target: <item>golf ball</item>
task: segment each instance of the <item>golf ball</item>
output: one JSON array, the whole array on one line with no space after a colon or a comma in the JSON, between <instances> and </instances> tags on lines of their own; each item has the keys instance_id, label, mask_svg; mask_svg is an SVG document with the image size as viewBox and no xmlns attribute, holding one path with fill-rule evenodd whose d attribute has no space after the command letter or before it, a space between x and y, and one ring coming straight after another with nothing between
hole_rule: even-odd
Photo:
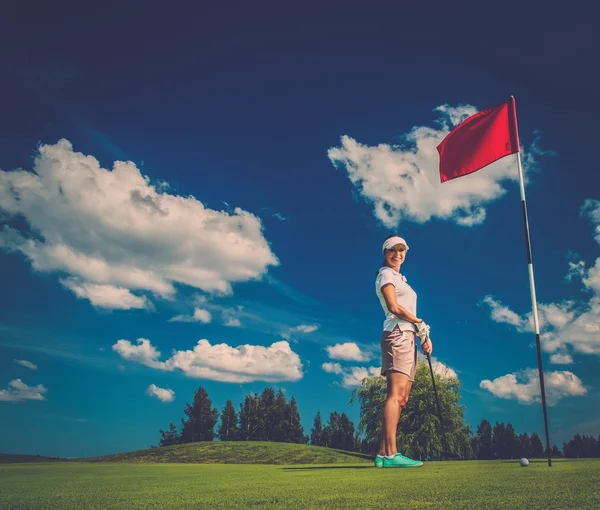
<instances>
[{"instance_id":1,"label":"golf ball","mask_svg":"<svg viewBox=\"0 0 600 510\"><path fill-rule=\"evenodd\" d=\"M527 458L521 458L520 461L520 465L523 467L525 467L529 465L529 462Z\"/></svg>"}]
</instances>

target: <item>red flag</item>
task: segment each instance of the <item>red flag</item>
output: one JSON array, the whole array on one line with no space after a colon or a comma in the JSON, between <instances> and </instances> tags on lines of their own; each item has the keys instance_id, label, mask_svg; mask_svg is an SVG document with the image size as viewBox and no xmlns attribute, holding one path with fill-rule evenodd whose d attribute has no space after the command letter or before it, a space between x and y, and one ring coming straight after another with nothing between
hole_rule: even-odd
<instances>
[{"instance_id":1,"label":"red flag","mask_svg":"<svg viewBox=\"0 0 600 510\"><path fill-rule=\"evenodd\" d=\"M513 96L509 100L493 107L476 113L462 122L447 135L437 147L440 158L440 178L443 182L472 173L507 155L519 152L519 147L515 103Z\"/></svg>"}]
</instances>

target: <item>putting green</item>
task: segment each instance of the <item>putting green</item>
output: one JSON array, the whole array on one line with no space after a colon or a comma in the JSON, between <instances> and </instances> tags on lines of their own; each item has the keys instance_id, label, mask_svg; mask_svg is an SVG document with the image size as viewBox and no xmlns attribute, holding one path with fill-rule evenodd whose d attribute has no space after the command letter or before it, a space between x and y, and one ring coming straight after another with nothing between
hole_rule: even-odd
<instances>
[{"instance_id":1,"label":"putting green","mask_svg":"<svg viewBox=\"0 0 600 510\"><path fill-rule=\"evenodd\" d=\"M600 459L562 460L553 461L551 469L544 460L533 460L527 468L520 467L518 461L484 461L430 462L417 469L375 469L369 463L317 465L219 464L112 463L61 462L0 465L0 508L67 508L71 509L120 508L254 508L258 507L287 508L473 508L600 508Z\"/></svg>"}]
</instances>

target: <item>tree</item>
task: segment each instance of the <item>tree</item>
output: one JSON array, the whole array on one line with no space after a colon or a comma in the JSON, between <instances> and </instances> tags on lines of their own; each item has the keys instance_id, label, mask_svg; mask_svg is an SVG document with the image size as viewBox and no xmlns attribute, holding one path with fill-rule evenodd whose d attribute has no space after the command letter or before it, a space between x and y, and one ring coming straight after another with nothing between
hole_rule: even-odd
<instances>
[{"instance_id":1,"label":"tree","mask_svg":"<svg viewBox=\"0 0 600 510\"><path fill-rule=\"evenodd\" d=\"M259 399L260 415L260 422L258 438L259 440L268 441L273 441L276 433L276 429L278 425L277 414L275 407L275 393L272 387L266 387L263 391Z\"/></svg>"},{"instance_id":2,"label":"tree","mask_svg":"<svg viewBox=\"0 0 600 510\"><path fill-rule=\"evenodd\" d=\"M519 445L518 456L527 458L532 457L532 450L531 441L527 433L522 433L524 434L519 435L518 439L519 441Z\"/></svg>"},{"instance_id":3,"label":"tree","mask_svg":"<svg viewBox=\"0 0 600 510\"><path fill-rule=\"evenodd\" d=\"M269 412L272 418L274 428L271 440L279 442L289 442L288 440L290 425L288 411L288 405L282 390L279 389L272 408Z\"/></svg>"},{"instance_id":4,"label":"tree","mask_svg":"<svg viewBox=\"0 0 600 510\"><path fill-rule=\"evenodd\" d=\"M261 423L260 414L260 401L258 393L246 395L243 405L241 403L239 417L240 439L244 441L255 440L260 440L260 427Z\"/></svg>"},{"instance_id":5,"label":"tree","mask_svg":"<svg viewBox=\"0 0 600 510\"><path fill-rule=\"evenodd\" d=\"M530 440L531 442L531 457L542 457L544 453L544 448L542 444L541 440L535 431L531 436Z\"/></svg>"},{"instance_id":6,"label":"tree","mask_svg":"<svg viewBox=\"0 0 600 510\"><path fill-rule=\"evenodd\" d=\"M176 428L175 424L171 422L169 430L167 431L160 430L161 438L159 444L160 447L173 445L182 443L182 439Z\"/></svg>"},{"instance_id":7,"label":"tree","mask_svg":"<svg viewBox=\"0 0 600 510\"><path fill-rule=\"evenodd\" d=\"M354 447L354 426L352 422L345 413L340 414L336 412L331 412L328 424L326 428L327 432L325 433L327 444L325 445L334 448L352 451Z\"/></svg>"},{"instance_id":8,"label":"tree","mask_svg":"<svg viewBox=\"0 0 600 510\"><path fill-rule=\"evenodd\" d=\"M555 458L557 458L562 457L562 453L555 444L554 446L553 444L551 456Z\"/></svg>"},{"instance_id":9,"label":"tree","mask_svg":"<svg viewBox=\"0 0 600 510\"><path fill-rule=\"evenodd\" d=\"M438 415L437 407L428 365L424 362L419 362L408 402L402 412L399 423L397 440L399 451L412 458L431 459L440 459L443 448L441 424ZM435 375L436 385L442 411L443 425L448 444L448 450L468 457L472 456L470 429L464 422L464 406L458 405L460 398L460 382L454 377ZM386 399L386 381L382 376L363 380L362 386L353 393L353 398L358 396L360 403L360 413L359 430L364 436L363 444L368 448L367 453L376 453L379 445L383 410Z\"/></svg>"},{"instance_id":10,"label":"tree","mask_svg":"<svg viewBox=\"0 0 600 510\"><path fill-rule=\"evenodd\" d=\"M489 421L482 419L477 429L477 432L475 438L475 442L477 447L476 458L480 460L488 460L494 458L494 450L492 432L492 427Z\"/></svg>"},{"instance_id":11,"label":"tree","mask_svg":"<svg viewBox=\"0 0 600 510\"><path fill-rule=\"evenodd\" d=\"M310 443L315 446L324 446L323 435L323 429L320 412L319 410L314 418L313 427L311 430L310 437Z\"/></svg>"},{"instance_id":12,"label":"tree","mask_svg":"<svg viewBox=\"0 0 600 510\"><path fill-rule=\"evenodd\" d=\"M500 423L496 422L493 429L493 439L492 441L494 454L494 458L499 459L504 459L508 458L507 446L506 441L506 425L502 422Z\"/></svg>"},{"instance_id":13,"label":"tree","mask_svg":"<svg viewBox=\"0 0 600 510\"><path fill-rule=\"evenodd\" d=\"M216 408L212 408L211 400L206 391L203 387L199 387L195 393L192 405L186 404L185 412L187 419L182 419L182 438L184 443L203 441L213 441L215 435L214 428L218 418L218 412Z\"/></svg>"},{"instance_id":14,"label":"tree","mask_svg":"<svg viewBox=\"0 0 600 510\"><path fill-rule=\"evenodd\" d=\"M307 442L308 438L304 433L299 412L296 401L294 396L292 396L290 401L286 408L286 416L284 421L288 427L285 433L284 441L295 443L304 444Z\"/></svg>"},{"instance_id":15,"label":"tree","mask_svg":"<svg viewBox=\"0 0 600 510\"><path fill-rule=\"evenodd\" d=\"M505 429L505 440L506 452L507 458L512 459L518 457L519 447L519 441L512 424L508 423Z\"/></svg>"},{"instance_id":16,"label":"tree","mask_svg":"<svg viewBox=\"0 0 600 510\"><path fill-rule=\"evenodd\" d=\"M234 441L239 439L238 416L233 405L232 401L228 399L221 415L221 423L219 427L218 433L220 441Z\"/></svg>"}]
</instances>

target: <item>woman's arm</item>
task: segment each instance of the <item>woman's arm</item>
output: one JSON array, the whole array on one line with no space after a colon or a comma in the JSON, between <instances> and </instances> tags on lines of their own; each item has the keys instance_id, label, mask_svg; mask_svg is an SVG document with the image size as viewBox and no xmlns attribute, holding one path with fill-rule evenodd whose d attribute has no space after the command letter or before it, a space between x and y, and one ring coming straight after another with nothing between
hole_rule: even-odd
<instances>
[{"instance_id":1,"label":"woman's arm","mask_svg":"<svg viewBox=\"0 0 600 510\"><path fill-rule=\"evenodd\" d=\"M395 289L393 284L387 283L380 289L384 297L388 310L399 318L407 321L413 323L418 323L422 322L422 319L418 318L409 312L402 306L397 303Z\"/></svg>"}]
</instances>

